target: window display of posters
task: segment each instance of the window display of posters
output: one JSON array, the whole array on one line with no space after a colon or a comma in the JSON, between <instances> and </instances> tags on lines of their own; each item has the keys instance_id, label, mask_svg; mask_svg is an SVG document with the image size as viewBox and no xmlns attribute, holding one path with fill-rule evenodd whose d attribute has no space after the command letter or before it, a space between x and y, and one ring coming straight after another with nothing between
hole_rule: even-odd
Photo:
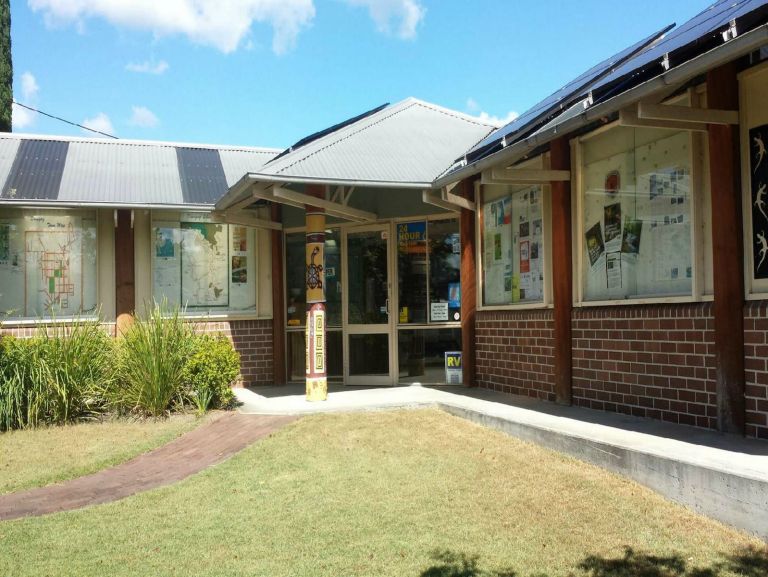
<instances>
[{"instance_id":1,"label":"window display of posters","mask_svg":"<svg viewBox=\"0 0 768 577\"><path fill-rule=\"evenodd\" d=\"M5 209L0 223L0 295L2 302L0 313L10 319L56 317L63 318L92 313L97 310L96 231L95 212Z\"/></svg>"},{"instance_id":2,"label":"window display of posters","mask_svg":"<svg viewBox=\"0 0 768 577\"><path fill-rule=\"evenodd\" d=\"M587 301L637 298L651 296L672 296L689 294L692 290L690 160L691 136L686 132L673 133L657 129L618 127L594 137L586 138L582 146L583 169L582 173L584 242L583 297ZM608 181L621 183L618 191L608 187Z\"/></svg>"},{"instance_id":3,"label":"window display of posters","mask_svg":"<svg viewBox=\"0 0 768 577\"><path fill-rule=\"evenodd\" d=\"M768 158L766 158L766 147L768 143L768 124L749 129L750 157L750 177L752 230L753 264L753 274L755 279L768 279L768 196L766 192L768 188Z\"/></svg>"},{"instance_id":4,"label":"window display of posters","mask_svg":"<svg viewBox=\"0 0 768 577\"><path fill-rule=\"evenodd\" d=\"M511 297L511 235L511 200L508 196L486 203L484 207L484 256L483 260L484 270L484 303L489 304L505 304L509 302Z\"/></svg>"},{"instance_id":5,"label":"window display of posters","mask_svg":"<svg viewBox=\"0 0 768 577\"><path fill-rule=\"evenodd\" d=\"M152 253L153 300L159 302L165 299L170 304L178 304L192 312L212 310L253 310L256 306L255 243L255 231L247 227L208 222L208 216L201 213L180 213L180 220L163 221L153 220L154 247Z\"/></svg>"},{"instance_id":6,"label":"window display of posters","mask_svg":"<svg viewBox=\"0 0 768 577\"><path fill-rule=\"evenodd\" d=\"M486 203L484 207L483 263L484 279L484 305L512 304L523 301L528 302L541 300L543 296L543 229L542 225L543 201L541 187L534 186L515 190L505 189L506 195Z\"/></svg>"}]
</instances>

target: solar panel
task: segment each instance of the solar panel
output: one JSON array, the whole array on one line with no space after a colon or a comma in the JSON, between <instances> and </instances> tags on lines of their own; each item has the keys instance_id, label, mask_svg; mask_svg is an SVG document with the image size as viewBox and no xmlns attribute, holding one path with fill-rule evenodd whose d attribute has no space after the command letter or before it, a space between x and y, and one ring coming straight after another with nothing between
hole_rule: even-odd
<instances>
[{"instance_id":1,"label":"solar panel","mask_svg":"<svg viewBox=\"0 0 768 577\"><path fill-rule=\"evenodd\" d=\"M663 73L665 69L663 63L665 55L669 55L668 67L673 68L692 57L691 51L699 53L722 44L724 39L721 33L728 28L730 22L736 19L738 34L751 29L755 23L763 21L768 13L768 0L720 0L674 30L662 40L624 64L592 86L592 90L600 100L626 89L626 84L639 76L650 77ZM740 27L739 19L745 20Z\"/></svg>"},{"instance_id":2,"label":"solar panel","mask_svg":"<svg viewBox=\"0 0 768 577\"><path fill-rule=\"evenodd\" d=\"M496 148L500 149L502 139L508 140L518 133L536 123L546 119L553 114L562 110L572 104L575 97L579 97L585 94L588 88L620 66L657 41L673 28L673 24L667 26L607 59L592 67L540 102L508 124L492 133L468 152L467 157L469 162L494 152Z\"/></svg>"},{"instance_id":3,"label":"solar panel","mask_svg":"<svg viewBox=\"0 0 768 577\"><path fill-rule=\"evenodd\" d=\"M366 112L325 129L312 134L298 141L293 145L288 148L269 161L267 165L296 150L312 142L372 115L388 107L390 103L386 103Z\"/></svg>"}]
</instances>

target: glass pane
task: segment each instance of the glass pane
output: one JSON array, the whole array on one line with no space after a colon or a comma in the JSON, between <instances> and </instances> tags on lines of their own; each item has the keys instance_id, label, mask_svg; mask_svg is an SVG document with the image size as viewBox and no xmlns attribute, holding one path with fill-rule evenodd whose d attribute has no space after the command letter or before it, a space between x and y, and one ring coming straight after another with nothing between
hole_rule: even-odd
<instances>
[{"instance_id":1,"label":"glass pane","mask_svg":"<svg viewBox=\"0 0 768 577\"><path fill-rule=\"evenodd\" d=\"M65 317L95 313L97 309L97 233L95 212L53 210L20 210L4 207L0 219L0 319Z\"/></svg>"},{"instance_id":2,"label":"glass pane","mask_svg":"<svg viewBox=\"0 0 768 577\"><path fill-rule=\"evenodd\" d=\"M305 325L306 304L305 265L306 258L305 251L306 235L302 232L287 234L285 238L286 270L286 290L287 326L301 326Z\"/></svg>"},{"instance_id":3,"label":"glass pane","mask_svg":"<svg viewBox=\"0 0 768 577\"><path fill-rule=\"evenodd\" d=\"M436 322L459 321L461 302L460 267L461 253L459 223L457 219L430 221L428 229L429 235L430 281L430 322Z\"/></svg>"},{"instance_id":4,"label":"glass pane","mask_svg":"<svg viewBox=\"0 0 768 577\"><path fill-rule=\"evenodd\" d=\"M426 221L397 224L398 236L398 259L399 323L426 323L427 317L427 248Z\"/></svg>"},{"instance_id":5,"label":"glass pane","mask_svg":"<svg viewBox=\"0 0 768 577\"><path fill-rule=\"evenodd\" d=\"M482 268L484 277L483 290L483 301L485 305L500 305L527 302L539 302L543 301L544 267L543 240L543 199L541 186L513 187L502 188L502 195L488 200L483 207Z\"/></svg>"},{"instance_id":6,"label":"glass pane","mask_svg":"<svg viewBox=\"0 0 768 577\"><path fill-rule=\"evenodd\" d=\"M340 327L342 323L342 311L341 250L340 231L337 229L326 230L325 251L326 298L327 326L331 326Z\"/></svg>"},{"instance_id":7,"label":"glass pane","mask_svg":"<svg viewBox=\"0 0 768 577\"><path fill-rule=\"evenodd\" d=\"M440 329L410 330L398 330L399 370L399 381L409 383L445 383L445 352L454 351L461 351L461 328L442 328Z\"/></svg>"},{"instance_id":8,"label":"glass pane","mask_svg":"<svg viewBox=\"0 0 768 577\"><path fill-rule=\"evenodd\" d=\"M349 368L350 376L358 376L369 375L374 376L389 375L389 334L368 334L366 335L349 335L350 346Z\"/></svg>"},{"instance_id":9,"label":"glass pane","mask_svg":"<svg viewBox=\"0 0 768 577\"><path fill-rule=\"evenodd\" d=\"M288 379L292 381L302 381L306 378L305 369L306 358L305 349L305 331L292 331L287 333ZM343 376L343 362L342 331L327 331L326 335L327 373L329 380L341 380Z\"/></svg>"},{"instance_id":10,"label":"glass pane","mask_svg":"<svg viewBox=\"0 0 768 577\"><path fill-rule=\"evenodd\" d=\"M692 288L691 232L691 197L690 135L686 132L672 133L662 130L618 128L586 141L583 146L584 167L583 172L584 205L583 224L585 253L583 257L583 283L585 300L610 300L654 296L690 295Z\"/></svg>"},{"instance_id":11,"label":"glass pane","mask_svg":"<svg viewBox=\"0 0 768 577\"><path fill-rule=\"evenodd\" d=\"M387 303L388 294L387 257L387 240L382 238L382 231L350 233L347 240L348 253L349 303L348 323L353 324L384 324L388 322Z\"/></svg>"}]
</instances>

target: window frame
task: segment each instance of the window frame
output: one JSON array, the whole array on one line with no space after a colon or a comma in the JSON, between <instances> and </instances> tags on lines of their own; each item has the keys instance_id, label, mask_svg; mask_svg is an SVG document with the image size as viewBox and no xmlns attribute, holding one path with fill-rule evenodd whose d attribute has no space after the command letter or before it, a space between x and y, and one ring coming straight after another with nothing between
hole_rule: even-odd
<instances>
[{"instance_id":1,"label":"window frame","mask_svg":"<svg viewBox=\"0 0 768 577\"><path fill-rule=\"evenodd\" d=\"M31 203L15 205L0 204L1 208L18 210L23 213L30 211L55 211L77 213L82 217L82 213L93 212L96 232L95 247L95 276L93 280L95 287L96 313L73 316L50 317L11 317L7 319L0 318L0 328L55 326L100 321L106 326L115 323L111 320L102 318L101 312L104 307L101 294L102 290L100 274L102 263L100 245L100 239L103 233L100 208L96 206L65 206L48 204L40 205Z\"/></svg>"},{"instance_id":2,"label":"window frame","mask_svg":"<svg viewBox=\"0 0 768 577\"><path fill-rule=\"evenodd\" d=\"M551 185L545 182L539 184L542 196L542 213L543 241L541 249L543 253L543 292L541 302L523 302L503 304L486 305L484 298L484 279L483 240L484 210L486 194L485 188L491 186L509 187L508 184L495 185L491 184L476 183L475 194L475 245L477 300L477 310L490 312L499 311L516 311L550 309L554 308L552 281L552 264L551 260L552 246L551 214L552 210L551 193ZM519 168L549 169L550 165L549 153L545 153L515 166ZM536 184L522 186L530 187Z\"/></svg>"},{"instance_id":3,"label":"window frame","mask_svg":"<svg viewBox=\"0 0 768 577\"><path fill-rule=\"evenodd\" d=\"M711 224L709 219L703 217L703 210L708 204L708 171L704 160L707 156L706 141L702 136L691 130L668 129L670 134L677 132L687 132L690 144L689 151L689 164L691 172L691 221L690 232L692 277L690 294L671 296L645 296L622 299L584 300L584 275L586 270L584 248L584 190L583 145L590 140L622 126L619 121L614 121L572 141L572 173L576 177L572 180L573 192L572 199L573 261L574 265L573 300L573 307L596 307L634 305L691 303L711 301L713 297L705 287L705 271L711 267L711 255L707 258L707 250L711 251L711 244L704 241L709 230L711 237ZM694 102L702 104L697 91L691 90L665 103L688 106ZM667 130L667 129L648 127L652 130ZM623 127L635 130L643 130L636 127Z\"/></svg>"},{"instance_id":4,"label":"window frame","mask_svg":"<svg viewBox=\"0 0 768 577\"><path fill-rule=\"evenodd\" d=\"M213 310L209 308L207 312L183 308L182 316L185 320L214 322L219 321L250 320L271 320L274 315L264 315L259 313L260 301L260 244L258 236L261 229L258 227L222 222L211 221L212 211L190 210L179 208L168 210L151 210L148 221L149 227L148 257L149 261L149 295L152 303L157 302L155 298L154 275L155 271L154 256L153 234L155 227L155 222L174 222L180 224L195 221L182 218L184 214L198 214L205 215L210 220L198 221L224 225L228 227L235 226L242 226L253 231L254 235L254 246L253 253L255 282L254 287L254 305L252 309L240 311L234 310ZM228 245L227 283L231 286L231 252ZM227 243L230 243L230 232L227 228ZM138 302L135 307L139 308Z\"/></svg>"}]
</instances>

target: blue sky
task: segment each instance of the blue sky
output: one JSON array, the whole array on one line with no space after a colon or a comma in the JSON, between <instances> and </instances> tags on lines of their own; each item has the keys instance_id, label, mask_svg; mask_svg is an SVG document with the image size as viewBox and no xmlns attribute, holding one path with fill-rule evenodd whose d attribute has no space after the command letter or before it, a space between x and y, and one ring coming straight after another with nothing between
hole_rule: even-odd
<instances>
[{"instance_id":1,"label":"blue sky","mask_svg":"<svg viewBox=\"0 0 768 577\"><path fill-rule=\"evenodd\" d=\"M703 0L586 1L456 0L11 0L15 100L78 123L86 123L124 138L257 146L286 147L305 135L379 105L412 96L474 115L486 114L501 120L523 111L589 67L671 22L680 24L707 6ZM14 111L15 132L80 135L80 129L18 109Z\"/></svg>"}]
</instances>

